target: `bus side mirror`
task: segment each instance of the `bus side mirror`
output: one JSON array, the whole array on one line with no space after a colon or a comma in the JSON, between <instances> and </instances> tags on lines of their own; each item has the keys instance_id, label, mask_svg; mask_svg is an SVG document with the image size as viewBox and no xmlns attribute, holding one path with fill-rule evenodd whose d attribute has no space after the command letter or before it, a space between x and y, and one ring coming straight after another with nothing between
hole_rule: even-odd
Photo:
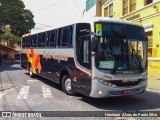
<instances>
[{"instance_id":1,"label":"bus side mirror","mask_svg":"<svg viewBox=\"0 0 160 120\"><path fill-rule=\"evenodd\" d=\"M98 44L98 38L94 36L92 39L91 46L91 51L93 52L97 52Z\"/></svg>"}]
</instances>

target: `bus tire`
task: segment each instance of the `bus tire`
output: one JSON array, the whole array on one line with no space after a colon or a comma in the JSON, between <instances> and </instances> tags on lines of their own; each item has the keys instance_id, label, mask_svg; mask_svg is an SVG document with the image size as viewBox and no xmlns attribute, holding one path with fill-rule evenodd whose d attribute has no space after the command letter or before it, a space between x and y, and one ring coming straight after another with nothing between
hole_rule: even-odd
<instances>
[{"instance_id":1,"label":"bus tire","mask_svg":"<svg viewBox=\"0 0 160 120\"><path fill-rule=\"evenodd\" d=\"M64 75L62 79L62 88L64 92L68 95L75 95L75 92L72 91L72 83L71 78L68 77L68 75Z\"/></svg>"},{"instance_id":2,"label":"bus tire","mask_svg":"<svg viewBox=\"0 0 160 120\"><path fill-rule=\"evenodd\" d=\"M30 65L29 70L29 75L32 79L33 77L34 79L35 75L32 70L32 67Z\"/></svg>"}]
</instances>

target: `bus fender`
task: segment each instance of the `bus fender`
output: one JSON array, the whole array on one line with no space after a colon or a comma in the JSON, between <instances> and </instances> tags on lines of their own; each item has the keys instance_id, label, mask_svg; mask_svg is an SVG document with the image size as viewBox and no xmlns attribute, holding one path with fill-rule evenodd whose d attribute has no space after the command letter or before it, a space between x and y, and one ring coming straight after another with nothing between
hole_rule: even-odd
<instances>
[{"instance_id":1,"label":"bus fender","mask_svg":"<svg viewBox=\"0 0 160 120\"><path fill-rule=\"evenodd\" d=\"M62 69L61 67L60 74L59 83L61 84L62 83L62 79L65 74L68 74L66 75L71 76L71 72L69 68L65 67L63 67Z\"/></svg>"}]
</instances>

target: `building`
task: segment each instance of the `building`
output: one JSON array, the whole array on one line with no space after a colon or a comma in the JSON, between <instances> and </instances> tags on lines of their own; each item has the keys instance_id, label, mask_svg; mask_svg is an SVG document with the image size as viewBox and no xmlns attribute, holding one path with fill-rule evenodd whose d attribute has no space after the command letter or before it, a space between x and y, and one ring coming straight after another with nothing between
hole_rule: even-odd
<instances>
[{"instance_id":1,"label":"building","mask_svg":"<svg viewBox=\"0 0 160 120\"><path fill-rule=\"evenodd\" d=\"M160 18L160 0L87 0L86 3L86 14L94 11L94 14L91 16L96 16L109 17L118 18L129 21L134 22L143 26L145 30L145 33L149 40L148 43L148 55L149 57L160 58L160 22L159 24ZM88 3L88 7L87 5Z\"/></svg>"},{"instance_id":2,"label":"building","mask_svg":"<svg viewBox=\"0 0 160 120\"><path fill-rule=\"evenodd\" d=\"M5 45L1 44L0 45L0 58L4 56L5 55L6 55L6 59L9 60L14 59L15 55L15 54L20 53L18 51Z\"/></svg>"}]
</instances>

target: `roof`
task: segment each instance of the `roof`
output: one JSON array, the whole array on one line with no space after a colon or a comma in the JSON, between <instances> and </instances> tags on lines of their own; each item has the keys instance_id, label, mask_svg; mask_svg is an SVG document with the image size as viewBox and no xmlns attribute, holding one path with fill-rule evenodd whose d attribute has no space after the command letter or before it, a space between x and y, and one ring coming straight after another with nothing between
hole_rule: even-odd
<instances>
[{"instance_id":1,"label":"roof","mask_svg":"<svg viewBox=\"0 0 160 120\"><path fill-rule=\"evenodd\" d=\"M9 52L13 52L17 53L19 52L14 49L9 47L2 44L0 44L0 50L3 50Z\"/></svg>"}]
</instances>

